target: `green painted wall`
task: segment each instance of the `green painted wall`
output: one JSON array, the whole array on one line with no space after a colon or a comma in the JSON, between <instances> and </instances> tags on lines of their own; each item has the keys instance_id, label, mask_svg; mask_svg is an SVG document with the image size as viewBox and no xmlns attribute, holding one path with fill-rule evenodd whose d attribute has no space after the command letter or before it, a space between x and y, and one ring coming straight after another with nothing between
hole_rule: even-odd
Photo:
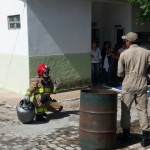
<instances>
[{"instance_id":1,"label":"green painted wall","mask_svg":"<svg viewBox=\"0 0 150 150\"><path fill-rule=\"evenodd\" d=\"M36 69L39 64L44 63L48 65L50 67L51 71L51 76L52 80L55 80L57 78L59 78L60 79L62 83L60 87L60 91L67 91L71 90L80 89L84 87L89 87L91 84L91 61L90 54L88 53L81 53L79 54L69 54L61 55L43 56L34 56L29 58L30 77L31 78L36 76Z\"/></svg>"}]
</instances>

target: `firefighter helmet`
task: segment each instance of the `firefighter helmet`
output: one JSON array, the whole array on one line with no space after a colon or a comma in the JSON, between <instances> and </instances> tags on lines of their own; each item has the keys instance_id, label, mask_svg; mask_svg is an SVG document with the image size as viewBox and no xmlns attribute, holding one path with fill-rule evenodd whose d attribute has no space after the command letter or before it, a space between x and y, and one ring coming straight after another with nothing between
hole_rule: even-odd
<instances>
[{"instance_id":1,"label":"firefighter helmet","mask_svg":"<svg viewBox=\"0 0 150 150\"><path fill-rule=\"evenodd\" d=\"M38 76L42 77L42 76L46 75L44 76L49 76L49 74L50 68L45 64L40 64L37 68L37 70Z\"/></svg>"},{"instance_id":2,"label":"firefighter helmet","mask_svg":"<svg viewBox=\"0 0 150 150\"><path fill-rule=\"evenodd\" d=\"M35 116L35 108L33 104L34 103L29 102L27 103L24 99L20 101L20 102L16 107L18 119L23 123L26 124L32 122Z\"/></svg>"}]
</instances>

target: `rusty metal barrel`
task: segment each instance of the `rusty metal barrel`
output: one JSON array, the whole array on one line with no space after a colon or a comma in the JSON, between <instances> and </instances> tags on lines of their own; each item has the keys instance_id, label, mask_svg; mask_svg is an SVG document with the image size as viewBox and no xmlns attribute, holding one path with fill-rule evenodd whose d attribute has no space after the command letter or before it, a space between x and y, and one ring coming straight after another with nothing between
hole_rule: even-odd
<instances>
[{"instance_id":1,"label":"rusty metal barrel","mask_svg":"<svg viewBox=\"0 0 150 150\"><path fill-rule=\"evenodd\" d=\"M96 90L88 89L90 90L81 90L80 97L80 112L79 133L79 143L80 147L84 150L111 150L115 149L116 136L117 122L117 92L109 90L102 89Z\"/></svg>"}]
</instances>

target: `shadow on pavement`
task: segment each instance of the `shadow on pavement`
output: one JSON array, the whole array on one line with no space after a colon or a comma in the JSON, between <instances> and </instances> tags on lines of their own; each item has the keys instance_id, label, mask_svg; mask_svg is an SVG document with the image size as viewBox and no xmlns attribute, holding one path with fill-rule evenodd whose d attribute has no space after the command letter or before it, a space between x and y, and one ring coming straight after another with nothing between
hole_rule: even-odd
<instances>
[{"instance_id":1,"label":"shadow on pavement","mask_svg":"<svg viewBox=\"0 0 150 150\"><path fill-rule=\"evenodd\" d=\"M60 112L52 113L47 114L47 116L46 121L42 122L43 121L37 121L33 120L33 121L29 123L27 123L31 125L42 124L48 123L50 120L59 119L70 116L71 114L78 115L79 115L79 110L76 110L72 111L64 111Z\"/></svg>"},{"instance_id":2,"label":"shadow on pavement","mask_svg":"<svg viewBox=\"0 0 150 150\"><path fill-rule=\"evenodd\" d=\"M76 110L72 111L65 111L53 113L48 114L47 116L47 120L49 120L49 121L53 119L54 120L55 119L59 119L70 116L72 114L79 115L79 110Z\"/></svg>"},{"instance_id":3,"label":"shadow on pavement","mask_svg":"<svg viewBox=\"0 0 150 150\"><path fill-rule=\"evenodd\" d=\"M127 142L122 141L120 138L122 134L123 133L117 133L116 140L116 149L126 148L126 147L139 143L141 140L141 134L135 133L131 133L131 141Z\"/></svg>"}]
</instances>

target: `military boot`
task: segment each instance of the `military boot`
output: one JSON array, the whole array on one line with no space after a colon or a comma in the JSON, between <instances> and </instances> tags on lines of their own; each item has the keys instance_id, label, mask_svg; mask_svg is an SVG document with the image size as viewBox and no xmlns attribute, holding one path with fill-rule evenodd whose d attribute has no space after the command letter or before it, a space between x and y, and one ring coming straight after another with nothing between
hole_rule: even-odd
<instances>
[{"instance_id":1,"label":"military boot","mask_svg":"<svg viewBox=\"0 0 150 150\"><path fill-rule=\"evenodd\" d=\"M145 147L150 145L150 131L143 131L142 139L141 144L141 146Z\"/></svg>"},{"instance_id":2,"label":"military boot","mask_svg":"<svg viewBox=\"0 0 150 150\"><path fill-rule=\"evenodd\" d=\"M131 142L131 140L130 129L123 129L123 140L126 142Z\"/></svg>"},{"instance_id":3,"label":"military boot","mask_svg":"<svg viewBox=\"0 0 150 150\"><path fill-rule=\"evenodd\" d=\"M123 134L121 134L121 135L117 137L117 139L123 142L130 143L131 141L130 129L123 129Z\"/></svg>"}]
</instances>

